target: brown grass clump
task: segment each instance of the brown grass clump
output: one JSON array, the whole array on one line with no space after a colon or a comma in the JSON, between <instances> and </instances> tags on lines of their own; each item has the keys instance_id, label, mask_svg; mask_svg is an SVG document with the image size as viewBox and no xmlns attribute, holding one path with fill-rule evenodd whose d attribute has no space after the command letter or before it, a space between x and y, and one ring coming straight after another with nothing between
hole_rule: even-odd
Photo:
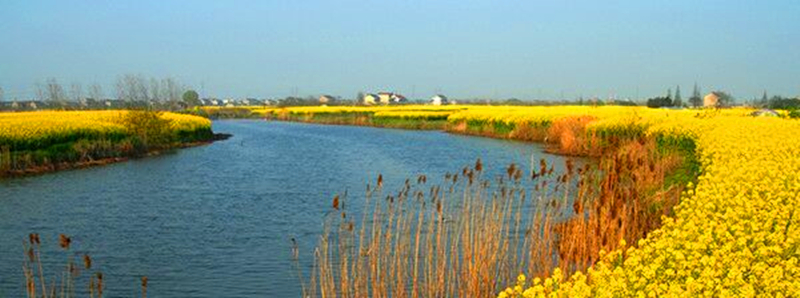
<instances>
[{"instance_id":1,"label":"brown grass clump","mask_svg":"<svg viewBox=\"0 0 800 298\"><path fill-rule=\"evenodd\" d=\"M525 123L516 125L509 135L508 138L517 140L533 142L540 142L544 140L547 136L547 129L542 126L535 126Z\"/></svg>"},{"instance_id":2,"label":"brown grass clump","mask_svg":"<svg viewBox=\"0 0 800 298\"><path fill-rule=\"evenodd\" d=\"M600 152L597 143L592 134L588 133L586 128L589 123L596 119L590 116L575 116L573 117L567 117L556 120L550 125L546 132L545 141L551 146L547 149L560 154L571 155L585 155L598 156Z\"/></svg>"},{"instance_id":3,"label":"brown grass clump","mask_svg":"<svg viewBox=\"0 0 800 298\"><path fill-rule=\"evenodd\" d=\"M675 185L664 188L665 178L680 166L682 161L678 155L672 154L661 156L656 155L655 141L633 141L623 146L611 157L602 160L599 171L581 177L582 191L586 192L578 197L572 205L575 216L555 226L555 231L559 236L557 241L560 259L569 261L561 264L562 270L569 272L574 271L565 264L576 265L576 268L584 268L594 263L598 258L600 250L610 251L617 248L622 239L627 243L633 243L661 225L661 217L669 214L678 201L683 186Z\"/></svg>"},{"instance_id":4,"label":"brown grass clump","mask_svg":"<svg viewBox=\"0 0 800 298\"><path fill-rule=\"evenodd\" d=\"M66 264L60 274L56 274L49 280L45 278L45 271L42 264L41 249L42 242L38 233L30 233L27 241L23 241L23 248L25 253L25 257L23 261L23 272L25 277L26 291L26 297L63 298L76 297L79 291L76 287L77 281L81 275L81 271L78 264L74 262L73 255L69 254L72 242L71 237L63 234L59 235L59 245L67 255ZM101 272L97 272L94 274L90 275L86 291L93 298L96 292L98 298L103 297L103 276ZM91 270L93 261L87 253L82 256L83 262L83 266L86 271Z\"/></svg>"}]
</instances>

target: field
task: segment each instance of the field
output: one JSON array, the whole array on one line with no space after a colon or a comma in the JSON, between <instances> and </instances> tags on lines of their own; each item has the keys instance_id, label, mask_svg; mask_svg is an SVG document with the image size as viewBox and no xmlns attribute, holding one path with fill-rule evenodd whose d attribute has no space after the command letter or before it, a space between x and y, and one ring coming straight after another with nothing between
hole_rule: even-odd
<instances>
[{"instance_id":1,"label":"field","mask_svg":"<svg viewBox=\"0 0 800 298\"><path fill-rule=\"evenodd\" d=\"M152 149L161 149L183 143L207 140L212 136L210 120L199 117L174 113L136 112L108 110L110 111L53 111L6 113L0 113L0 171L7 173L30 170L39 167L51 167L59 163L84 162L107 158L125 157L143 153Z\"/></svg>"},{"instance_id":2,"label":"field","mask_svg":"<svg viewBox=\"0 0 800 298\"><path fill-rule=\"evenodd\" d=\"M447 115L443 128L451 132L545 142L556 152L573 155L594 156L604 159L620 155L621 148L628 148L632 140L650 140L656 144L646 150L655 151L671 148L690 153L700 175L693 179L677 179L682 186L677 206L666 212L658 227L645 233L646 237L638 239L622 233L609 240L617 244L599 250L596 260L588 269L557 263L549 273L525 272L515 281L508 281L506 290L499 292L499 297L536 297L703 296L708 297L789 296L800 291L800 268L798 264L800 232L796 211L800 198L800 121L779 117L750 117L750 109L688 110L651 109L634 107L597 107L575 106L549 107L497 107L467 106L439 107L405 106L399 107L305 107L277 109L258 109L253 112L273 119L308 121L333 119L331 115L339 115L338 121L351 120L353 124L369 125L375 119L386 117L394 119L441 119ZM331 277L328 290L344 288L332 283L338 278ZM669 178L659 182L669 184Z\"/></svg>"},{"instance_id":3,"label":"field","mask_svg":"<svg viewBox=\"0 0 800 298\"><path fill-rule=\"evenodd\" d=\"M800 291L800 269L797 264L800 231L795 211L800 199L800 138L800 122L794 120L746 117L748 110L694 111L675 111L604 108L588 114L597 117L587 128L601 134L612 135L627 131L638 131L665 140L694 142L702 171L696 184L689 184L672 216L664 220L663 226L627 248L602 253L602 260L583 273L565 276L558 270L549 278L530 281L520 276L518 287L510 287L499 297L535 297L546 295L577 297L653 296L750 296L761 295L780 296ZM517 124L532 120L526 115L511 110L488 121L510 119ZM488 119L491 114L478 112L460 119ZM549 121L534 116L532 121Z\"/></svg>"}]
</instances>

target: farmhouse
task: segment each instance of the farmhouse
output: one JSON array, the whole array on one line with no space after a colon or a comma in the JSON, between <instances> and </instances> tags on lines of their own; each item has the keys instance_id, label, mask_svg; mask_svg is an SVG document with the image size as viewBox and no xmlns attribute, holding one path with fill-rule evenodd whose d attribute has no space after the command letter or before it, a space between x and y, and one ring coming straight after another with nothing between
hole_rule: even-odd
<instances>
[{"instance_id":1,"label":"farmhouse","mask_svg":"<svg viewBox=\"0 0 800 298\"><path fill-rule=\"evenodd\" d=\"M378 101L379 103L379 99L378 95L372 94L371 93L369 94L364 95L363 99L363 103L368 105L372 105L377 103Z\"/></svg>"},{"instance_id":2,"label":"farmhouse","mask_svg":"<svg viewBox=\"0 0 800 298\"><path fill-rule=\"evenodd\" d=\"M447 97L441 94L437 94L431 98L431 102L429 102L433 105L438 105L436 106L443 105L447 105L448 103L448 101Z\"/></svg>"},{"instance_id":3,"label":"farmhouse","mask_svg":"<svg viewBox=\"0 0 800 298\"><path fill-rule=\"evenodd\" d=\"M706 107L716 107L719 105L719 101L722 95L715 91L708 94L704 96L703 106Z\"/></svg>"},{"instance_id":4,"label":"farmhouse","mask_svg":"<svg viewBox=\"0 0 800 298\"><path fill-rule=\"evenodd\" d=\"M319 98L319 103L324 104L328 104L337 101L337 98L333 96L329 95L321 95Z\"/></svg>"},{"instance_id":5,"label":"farmhouse","mask_svg":"<svg viewBox=\"0 0 800 298\"><path fill-rule=\"evenodd\" d=\"M379 92L378 95L378 102L382 104L401 103L405 102L408 100L402 95L397 93L389 92Z\"/></svg>"}]
</instances>

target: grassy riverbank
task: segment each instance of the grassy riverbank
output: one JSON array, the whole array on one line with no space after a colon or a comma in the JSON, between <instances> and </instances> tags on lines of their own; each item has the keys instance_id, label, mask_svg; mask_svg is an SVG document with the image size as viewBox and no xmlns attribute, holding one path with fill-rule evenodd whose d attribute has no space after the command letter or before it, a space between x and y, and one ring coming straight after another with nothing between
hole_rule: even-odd
<instances>
[{"instance_id":1,"label":"grassy riverbank","mask_svg":"<svg viewBox=\"0 0 800 298\"><path fill-rule=\"evenodd\" d=\"M162 112L116 110L118 111L52 111L9 113L0 113L0 177L34 174L59 170L105 164L124 160L128 158L153 154L170 149L196 145L211 141L215 138L209 120L194 116Z\"/></svg>"},{"instance_id":2,"label":"grassy riverbank","mask_svg":"<svg viewBox=\"0 0 800 298\"><path fill-rule=\"evenodd\" d=\"M592 183L598 188L586 195L586 200L571 207L585 215L578 222L545 215L534 221L535 230L550 234L523 243L552 243L547 246L559 258L547 259L547 252L537 252L538 256L515 260L521 267L511 267L506 259L491 254L487 260L474 253L495 249L488 246L483 249L449 246L450 256L471 254L483 264L451 263L452 274L434 270L420 276L416 270L390 266L397 244L425 247L429 243L414 237L381 242L368 232L351 238L364 242L370 257L357 257L365 251L355 250L350 268L341 267L342 254L332 251L318 256L321 270L316 276L317 290L329 293L347 288L358 293L378 289L399 295L411 291L433 291L427 293L484 294L501 284L512 285L499 296L534 296L545 295L589 297L691 295L770 295L800 292L800 276L796 255L800 233L795 209L799 202L800 168L800 122L788 119L750 117L748 109L702 110L671 110L630 107L484 107L480 106L438 107L405 106L401 107L307 107L253 110L260 117L281 120L315 122L320 116L329 119L349 113L348 121L335 121L339 124L371 125L381 112L392 112L394 117L415 113L436 111L449 113L442 129L457 133L544 142L553 153L600 157L600 166ZM461 237L491 242L507 248L508 225L500 225L497 238L470 227L483 213L469 213L455 218ZM383 264L416 278L429 288L380 287L390 279L378 271L364 276L353 275L360 266L374 266ZM510 277L508 268L529 274L517 279ZM480 210L499 208L515 209L507 205L483 206ZM330 249L332 238L323 238L322 247ZM513 217L513 213L499 212L504 216ZM373 259L372 254L388 254Z\"/></svg>"}]
</instances>

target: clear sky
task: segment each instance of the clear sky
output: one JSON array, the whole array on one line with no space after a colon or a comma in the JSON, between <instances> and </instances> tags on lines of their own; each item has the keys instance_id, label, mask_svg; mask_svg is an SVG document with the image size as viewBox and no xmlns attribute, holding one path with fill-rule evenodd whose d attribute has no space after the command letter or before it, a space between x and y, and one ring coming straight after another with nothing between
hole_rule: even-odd
<instances>
[{"instance_id":1,"label":"clear sky","mask_svg":"<svg viewBox=\"0 0 800 298\"><path fill-rule=\"evenodd\" d=\"M174 78L199 90L203 96L230 97L277 97L326 93L351 98L359 91L398 91L409 96L428 97L437 91L457 98L563 98L592 97L648 97L662 94L679 84L685 99L696 81L704 92L714 89L727 90L739 99L759 98L765 88L771 94L800 95L800 1L287 1L0 1L0 86L5 90L6 100L35 96L35 84L53 76L61 83L101 84L106 94L113 97L113 83L124 74Z\"/></svg>"}]
</instances>

